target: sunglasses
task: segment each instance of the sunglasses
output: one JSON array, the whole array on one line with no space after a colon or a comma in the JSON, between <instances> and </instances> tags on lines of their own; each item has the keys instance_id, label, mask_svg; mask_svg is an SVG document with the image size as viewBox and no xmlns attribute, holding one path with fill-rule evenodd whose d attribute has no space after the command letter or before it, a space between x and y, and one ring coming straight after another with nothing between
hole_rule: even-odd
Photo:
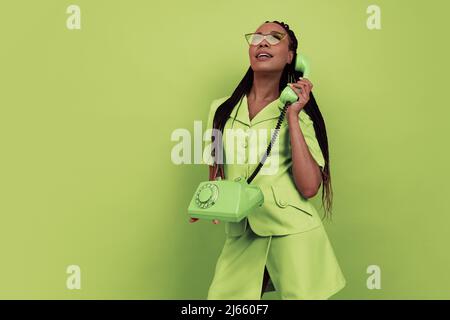
<instances>
[{"instance_id":1,"label":"sunglasses","mask_svg":"<svg viewBox=\"0 0 450 320\"><path fill-rule=\"evenodd\" d=\"M245 37L249 45L255 45L255 46L262 42L265 38L269 44L274 45L278 44L286 35L286 33L282 33L273 31L269 34L255 33L251 33L245 34Z\"/></svg>"}]
</instances>

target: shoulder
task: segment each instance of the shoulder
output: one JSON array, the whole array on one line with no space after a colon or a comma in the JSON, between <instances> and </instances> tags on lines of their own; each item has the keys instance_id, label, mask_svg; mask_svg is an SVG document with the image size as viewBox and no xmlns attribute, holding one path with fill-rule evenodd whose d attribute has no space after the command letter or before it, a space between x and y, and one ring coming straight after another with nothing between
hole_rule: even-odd
<instances>
[{"instance_id":1,"label":"shoulder","mask_svg":"<svg viewBox=\"0 0 450 320\"><path fill-rule=\"evenodd\" d=\"M213 100L211 103L210 107L209 112L210 115L214 113L216 113L215 112L219 106L229 98L232 96L225 96Z\"/></svg>"},{"instance_id":2,"label":"shoulder","mask_svg":"<svg viewBox=\"0 0 450 320\"><path fill-rule=\"evenodd\" d=\"M224 102L232 96L223 96L225 97L221 97L213 100L211 104L211 109L215 108L216 109Z\"/></svg>"}]
</instances>

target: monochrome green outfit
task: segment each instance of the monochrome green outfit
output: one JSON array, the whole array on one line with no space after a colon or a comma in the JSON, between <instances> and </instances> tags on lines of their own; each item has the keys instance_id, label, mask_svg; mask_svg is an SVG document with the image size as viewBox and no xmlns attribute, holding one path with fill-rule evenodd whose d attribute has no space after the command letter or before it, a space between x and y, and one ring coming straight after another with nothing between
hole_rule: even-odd
<instances>
[{"instance_id":1,"label":"monochrome green outfit","mask_svg":"<svg viewBox=\"0 0 450 320\"><path fill-rule=\"evenodd\" d=\"M310 201L302 196L296 188L291 171L292 167L291 147L287 120L284 119L274 146L270 155L252 183L259 186L264 196L264 204L239 222L225 222L226 241L216 264L214 277L208 292L208 299L260 299L264 270L265 266L270 274L269 284L265 291L277 290L283 299L325 299L337 292L345 286L345 279L342 273L318 213ZM272 135L283 105L278 99L268 104L250 121L246 94L235 107L225 125L223 136L225 179L232 180L238 177L248 178L256 167ZM302 109L299 114L299 124L310 153L322 170L325 161L316 137L312 120ZM212 129L215 111L229 96L213 100L209 111L207 129ZM228 141L226 129L241 130L246 133L240 141ZM211 143L205 146L204 163L213 165L213 160L210 154ZM266 141L262 143L254 139L255 134ZM234 157L234 162L227 161Z\"/></svg>"}]
</instances>

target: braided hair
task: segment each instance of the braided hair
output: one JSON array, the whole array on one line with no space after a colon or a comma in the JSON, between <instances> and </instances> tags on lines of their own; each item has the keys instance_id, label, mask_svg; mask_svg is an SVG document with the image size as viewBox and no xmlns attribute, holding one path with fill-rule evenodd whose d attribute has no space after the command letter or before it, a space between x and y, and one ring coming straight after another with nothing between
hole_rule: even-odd
<instances>
[{"instance_id":1,"label":"braided hair","mask_svg":"<svg viewBox=\"0 0 450 320\"><path fill-rule=\"evenodd\" d=\"M327 136L325 123L316 101L312 92L310 92L310 99L303 109L306 112L313 122L316 137L324 157L325 163L323 170L321 170L323 184L322 191L322 207L324 207L324 218L331 218L333 191L332 192L329 158L329 153ZM232 111L236 105L244 96L250 92L253 82L253 71L250 66L246 73L231 96L218 107L215 114L213 122L213 128L220 130L222 133L226 123ZM274 20L275 21L265 21L265 23L275 23L284 28L288 35L289 44L289 48L294 54L293 58L290 64L286 64L282 73L279 84L279 93L290 83L295 83L298 78L303 76L303 72L295 70L295 63L297 55L298 42L295 34L286 23ZM217 136L213 135L212 139L214 147L211 154L215 160L215 150L221 151L222 147L221 135ZM214 163L215 170L220 171L223 179L224 177L223 163Z\"/></svg>"}]
</instances>

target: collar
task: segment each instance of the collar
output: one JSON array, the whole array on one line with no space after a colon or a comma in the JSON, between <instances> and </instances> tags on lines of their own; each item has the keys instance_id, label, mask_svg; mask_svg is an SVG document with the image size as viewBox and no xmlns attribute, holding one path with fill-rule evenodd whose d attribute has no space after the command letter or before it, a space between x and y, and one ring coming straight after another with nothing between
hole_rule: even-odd
<instances>
[{"instance_id":1,"label":"collar","mask_svg":"<svg viewBox=\"0 0 450 320\"><path fill-rule=\"evenodd\" d=\"M250 122L249 115L247 97L245 93L243 97L240 101L234 108L230 115L231 118L235 118L235 120L240 122L250 127L255 125L261 122L273 119L279 117L280 113L283 108L282 102L278 99L271 102L256 114L254 118Z\"/></svg>"}]
</instances>

